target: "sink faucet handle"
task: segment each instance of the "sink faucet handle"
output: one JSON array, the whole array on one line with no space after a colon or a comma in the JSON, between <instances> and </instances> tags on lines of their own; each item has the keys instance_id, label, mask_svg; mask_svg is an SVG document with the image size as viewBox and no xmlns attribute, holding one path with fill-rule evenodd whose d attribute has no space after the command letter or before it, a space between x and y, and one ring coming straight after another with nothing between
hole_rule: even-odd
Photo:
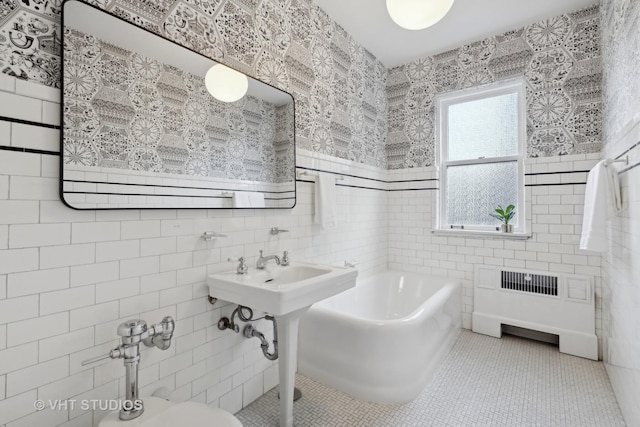
<instances>
[{"instance_id":1,"label":"sink faucet handle","mask_svg":"<svg viewBox=\"0 0 640 427\"><path fill-rule=\"evenodd\" d=\"M288 266L290 263L289 255L288 251L284 251L283 254L281 261L281 265L284 266Z\"/></svg>"},{"instance_id":2,"label":"sink faucet handle","mask_svg":"<svg viewBox=\"0 0 640 427\"><path fill-rule=\"evenodd\" d=\"M239 263L236 269L238 275L239 274L247 274L248 272L248 266L245 262L245 260L244 256L242 256L238 258L228 258L229 263L230 262L239 262Z\"/></svg>"}]
</instances>

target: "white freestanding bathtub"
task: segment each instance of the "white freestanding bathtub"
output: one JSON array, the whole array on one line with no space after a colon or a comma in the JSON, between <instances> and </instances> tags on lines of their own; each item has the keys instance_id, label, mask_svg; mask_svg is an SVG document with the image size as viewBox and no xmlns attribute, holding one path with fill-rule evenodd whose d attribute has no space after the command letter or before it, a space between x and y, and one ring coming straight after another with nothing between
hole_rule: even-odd
<instances>
[{"instance_id":1,"label":"white freestanding bathtub","mask_svg":"<svg viewBox=\"0 0 640 427\"><path fill-rule=\"evenodd\" d=\"M298 350L298 371L324 384L364 400L386 404L407 402L415 398L424 388L437 364L451 347L460 330L462 313L460 283L456 280L411 273L389 271L367 279L358 281L355 287L313 305L300 320Z\"/></svg>"}]
</instances>

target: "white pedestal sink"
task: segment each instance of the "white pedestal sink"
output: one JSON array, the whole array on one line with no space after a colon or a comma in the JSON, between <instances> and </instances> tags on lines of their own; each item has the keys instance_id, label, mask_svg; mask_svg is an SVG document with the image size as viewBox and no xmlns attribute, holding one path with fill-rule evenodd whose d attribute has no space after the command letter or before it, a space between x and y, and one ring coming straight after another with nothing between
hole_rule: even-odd
<instances>
[{"instance_id":1,"label":"white pedestal sink","mask_svg":"<svg viewBox=\"0 0 640 427\"><path fill-rule=\"evenodd\" d=\"M308 263L293 263L284 267L273 267L263 270L249 269L248 274L241 275L234 271L215 274L208 276L209 294L213 297L274 315L277 321L279 344L279 355L280 427L289 427L293 426L293 396L296 367L298 327L300 316L314 303L346 290L354 286L357 273L356 269Z\"/></svg>"}]
</instances>

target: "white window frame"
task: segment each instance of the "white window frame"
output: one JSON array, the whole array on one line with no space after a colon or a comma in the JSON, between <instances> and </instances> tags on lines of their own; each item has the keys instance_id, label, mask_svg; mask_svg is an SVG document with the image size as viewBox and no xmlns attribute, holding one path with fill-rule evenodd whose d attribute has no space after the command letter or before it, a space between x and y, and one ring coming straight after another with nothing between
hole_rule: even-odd
<instances>
[{"instance_id":1,"label":"white window frame","mask_svg":"<svg viewBox=\"0 0 640 427\"><path fill-rule=\"evenodd\" d=\"M436 231L459 233L463 234L484 233L502 235L507 238L506 233L497 233L496 227L472 225L464 225L463 229L451 226L456 226L460 224L448 224L446 220L447 168L451 166L462 165L484 164L513 161L517 162L518 176L517 223L514 223L514 237L525 235L528 231L526 227L526 222L524 165L526 140L526 96L524 79L516 79L469 89L465 89L436 96L436 139L437 145L436 158L439 174L439 205ZM451 105L513 93L517 93L518 97L518 130L517 155L454 161L448 161L448 109Z\"/></svg>"}]
</instances>

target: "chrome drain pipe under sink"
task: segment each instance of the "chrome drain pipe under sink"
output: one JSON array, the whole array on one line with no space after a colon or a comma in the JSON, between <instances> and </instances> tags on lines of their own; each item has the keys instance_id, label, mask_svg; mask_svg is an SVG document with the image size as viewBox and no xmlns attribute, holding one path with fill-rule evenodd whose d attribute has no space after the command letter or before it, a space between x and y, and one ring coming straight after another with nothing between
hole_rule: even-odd
<instances>
[{"instance_id":1,"label":"chrome drain pipe under sink","mask_svg":"<svg viewBox=\"0 0 640 427\"><path fill-rule=\"evenodd\" d=\"M243 335L248 338L256 337L260 339L261 343L261 348L264 355L268 360L276 360L278 356L277 324L274 316L269 315L265 315L265 318L273 323L274 338L273 341L273 352L269 353L269 343L265 337L264 334L257 330L254 326L250 324L246 325L243 331Z\"/></svg>"},{"instance_id":2,"label":"chrome drain pipe under sink","mask_svg":"<svg viewBox=\"0 0 640 427\"><path fill-rule=\"evenodd\" d=\"M265 314L264 319L271 321L273 325L274 336L273 343L273 352L269 352L269 343L264 334L259 331L251 324L247 324L243 330L243 335L247 338L251 338L255 337L261 340L261 348L264 355L268 360L276 360L278 357L278 342L277 325L275 317L269 314ZM239 326L235 321L236 316L241 320L245 322L254 322L262 318L253 319L253 310L249 307L238 305L231 315L231 318L223 317L218 321L218 329L223 330L230 329L239 334Z\"/></svg>"}]
</instances>

